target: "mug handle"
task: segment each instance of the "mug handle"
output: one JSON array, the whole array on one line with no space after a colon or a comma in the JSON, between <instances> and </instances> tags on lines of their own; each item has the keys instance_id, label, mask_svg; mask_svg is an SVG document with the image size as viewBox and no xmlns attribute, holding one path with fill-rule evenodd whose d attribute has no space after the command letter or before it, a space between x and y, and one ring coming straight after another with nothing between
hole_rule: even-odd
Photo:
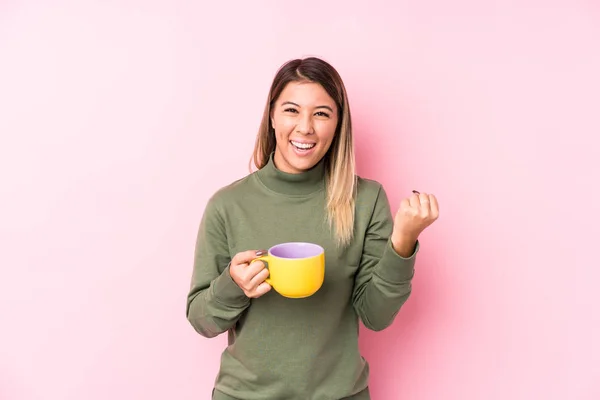
<instances>
[{"instance_id":1,"label":"mug handle","mask_svg":"<svg viewBox=\"0 0 600 400\"><path fill-rule=\"evenodd\" d=\"M267 254L256 258L252 260L252 262L257 261L263 261L264 264L266 269L268 269L268 264L271 257L271 256ZM269 277L265 279L265 281L267 284L271 285L271 280Z\"/></svg>"}]
</instances>

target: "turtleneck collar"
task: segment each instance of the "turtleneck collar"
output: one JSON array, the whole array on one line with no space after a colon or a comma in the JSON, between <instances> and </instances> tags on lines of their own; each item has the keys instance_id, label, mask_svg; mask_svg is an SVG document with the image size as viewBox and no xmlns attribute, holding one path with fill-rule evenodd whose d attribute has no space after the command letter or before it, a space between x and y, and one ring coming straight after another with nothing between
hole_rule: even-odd
<instances>
[{"instance_id":1,"label":"turtleneck collar","mask_svg":"<svg viewBox=\"0 0 600 400\"><path fill-rule=\"evenodd\" d=\"M323 159L310 170L297 174L287 173L280 170L276 167L273 158L275 153L272 153L269 158L268 163L261 169L256 172L259 179L266 187L275 192L287 195L307 195L316 192L325 188L325 163Z\"/></svg>"}]
</instances>

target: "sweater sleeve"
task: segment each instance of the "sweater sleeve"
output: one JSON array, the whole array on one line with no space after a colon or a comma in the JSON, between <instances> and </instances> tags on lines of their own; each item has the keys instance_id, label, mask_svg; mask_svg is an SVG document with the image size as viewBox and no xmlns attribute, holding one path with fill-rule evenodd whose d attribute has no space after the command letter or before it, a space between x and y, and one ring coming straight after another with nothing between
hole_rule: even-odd
<instances>
[{"instance_id":1,"label":"sweater sleeve","mask_svg":"<svg viewBox=\"0 0 600 400\"><path fill-rule=\"evenodd\" d=\"M243 312L250 305L250 300L232 279L229 270L230 256L225 223L213 197L209 201L203 214L198 233L196 243L191 286L187 299L186 315L188 320L196 331L201 335L208 338L214 337L228 330L233 327Z\"/></svg>"},{"instance_id":2,"label":"sweater sleeve","mask_svg":"<svg viewBox=\"0 0 600 400\"><path fill-rule=\"evenodd\" d=\"M388 327L410 295L416 255L419 249L419 242L417 241L412 255L408 258L400 257L393 248L390 239L393 227L393 220L388 199L384 189L380 187L378 195L365 237L360 265L356 274L353 295L353 305L363 324L369 329L376 331L382 330Z\"/></svg>"}]
</instances>

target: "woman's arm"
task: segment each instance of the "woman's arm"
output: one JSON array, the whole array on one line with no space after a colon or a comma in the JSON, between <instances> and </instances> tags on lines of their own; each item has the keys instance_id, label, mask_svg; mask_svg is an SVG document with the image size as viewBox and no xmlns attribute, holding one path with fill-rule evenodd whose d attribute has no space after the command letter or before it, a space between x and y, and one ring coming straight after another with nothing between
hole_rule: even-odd
<instances>
[{"instance_id":1,"label":"woman's arm","mask_svg":"<svg viewBox=\"0 0 600 400\"><path fill-rule=\"evenodd\" d=\"M355 285L353 295L353 305L363 324L368 328L375 331L383 330L391 324L399 311L410 295L412 288L411 284L414 274L414 267L417 253L419 249L419 243L416 239L412 244L402 244L410 249L403 257L394 250L391 239L393 228L393 220L388 199L384 189L380 188L373 212L365 237L361 261L355 277Z\"/></svg>"},{"instance_id":2,"label":"woman's arm","mask_svg":"<svg viewBox=\"0 0 600 400\"><path fill-rule=\"evenodd\" d=\"M186 312L187 318L196 331L204 337L211 338L223 333L233 327L243 312L249 306L250 301L243 291L233 280L229 271L229 266L231 261L227 238L226 226L219 210L216 200L213 196L209 201L204 212L200 225L196 243L193 271L190 290L188 295Z\"/></svg>"}]
</instances>

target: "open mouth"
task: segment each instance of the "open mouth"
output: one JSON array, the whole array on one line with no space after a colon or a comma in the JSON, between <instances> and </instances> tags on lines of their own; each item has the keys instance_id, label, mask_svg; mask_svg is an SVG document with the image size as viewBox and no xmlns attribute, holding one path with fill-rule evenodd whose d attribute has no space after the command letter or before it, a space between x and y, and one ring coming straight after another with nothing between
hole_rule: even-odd
<instances>
[{"instance_id":1,"label":"open mouth","mask_svg":"<svg viewBox=\"0 0 600 400\"><path fill-rule=\"evenodd\" d=\"M302 151L306 151L310 150L316 146L316 143L303 143L291 140L290 142L297 150Z\"/></svg>"}]
</instances>

